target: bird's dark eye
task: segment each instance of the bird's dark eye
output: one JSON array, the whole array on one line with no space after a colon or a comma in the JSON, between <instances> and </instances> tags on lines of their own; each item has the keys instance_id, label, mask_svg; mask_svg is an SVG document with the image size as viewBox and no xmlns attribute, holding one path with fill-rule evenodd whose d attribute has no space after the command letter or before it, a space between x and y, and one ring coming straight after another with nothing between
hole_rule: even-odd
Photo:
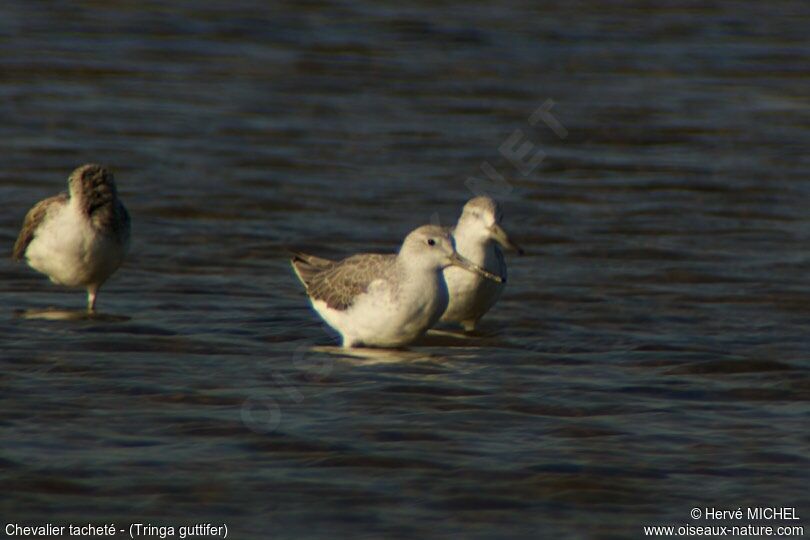
<instances>
[{"instance_id":1,"label":"bird's dark eye","mask_svg":"<svg viewBox=\"0 0 810 540\"><path fill-rule=\"evenodd\" d=\"M433 238L427 240L428 245L433 246L435 246L436 242Z\"/></svg>"}]
</instances>

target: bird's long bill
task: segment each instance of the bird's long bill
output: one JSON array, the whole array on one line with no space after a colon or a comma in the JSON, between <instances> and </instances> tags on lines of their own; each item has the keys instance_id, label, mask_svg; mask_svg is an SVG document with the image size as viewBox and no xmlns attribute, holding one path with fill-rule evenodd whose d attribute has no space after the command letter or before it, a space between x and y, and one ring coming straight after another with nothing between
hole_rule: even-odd
<instances>
[{"instance_id":1,"label":"bird's long bill","mask_svg":"<svg viewBox=\"0 0 810 540\"><path fill-rule=\"evenodd\" d=\"M453 253L450 257L451 264L468 270L472 272L477 273L486 278L501 283L505 281L502 277L494 274L475 264L457 253Z\"/></svg>"},{"instance_id":2,"label":"bird's long bill","mask_svg":"<svg viewBox=\"0 0 810 540\"><path fill-rule=\"evenodd\" d=\"M491 228L492 238L499 244L506 249L514 250L523 256L524 250L510 239L504 229L499 224L495 223Z\"/></svg>"}]
</instances>

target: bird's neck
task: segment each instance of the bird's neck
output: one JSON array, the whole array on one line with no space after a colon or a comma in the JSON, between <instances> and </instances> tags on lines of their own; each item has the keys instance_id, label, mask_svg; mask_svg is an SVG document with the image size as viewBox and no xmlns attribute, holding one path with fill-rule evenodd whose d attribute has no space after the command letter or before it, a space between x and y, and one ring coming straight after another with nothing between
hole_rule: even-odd
<instances>
[{"instance_id":1,"label":"bird's neck","mask_svg":"<svg viewBox=\"0 0 810 540\"><path fill-rule=\"evenodd\" d=\"M436 282L441 276L442 268L431 265L419 264L417 261L411 260L406 257L402 257L397 260L398 271L400 275L399 283L402 285L403 289L410 290L425 288L429 289L434 287Z\"/></svg>"},{"instance_id":2,"label":"bird's neck","mask_svg":"<svg viewBox=\"0 0 810 540\"><path fill-rule=\"evenodd\" d=\"M468 230L462 227L457 227L453 233L456 249L459 254L477 264L482 265L489 251L493 249L492 241Z\"/></svg>"}]
</instances>

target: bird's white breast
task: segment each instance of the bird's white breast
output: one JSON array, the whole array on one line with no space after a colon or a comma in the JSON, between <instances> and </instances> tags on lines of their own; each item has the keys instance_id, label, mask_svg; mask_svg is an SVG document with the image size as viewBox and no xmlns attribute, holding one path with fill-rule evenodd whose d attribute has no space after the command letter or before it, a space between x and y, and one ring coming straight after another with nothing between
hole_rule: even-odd
<instances>
[{"instance_id":1,"label":"bird's white breast","mask_svg":"<svg viewBox=\"0 0 810 540\"><path fill-rule=\"evenodd\" d=\"M454 322L476 320L485 314L497 301L505 285L488 279L478 274L462 268L452 266L444 269L444 275L449 293L449 301L448 306L441 319L447 322ZM477 245L460 240L457 244L457 249L460 254L485 269L506 279L506 268L502 256L498 257L497 248L492 242L488 242L484 245Z\"/></svg>"},{"instance_id":2,"label":"bird's white breast","mask_svg":"<svg viewBox=\"0 0 810 540\"><path fill-rule=\"evenodd\" d=\"M104 234L94 229L85 215L72 202L63 205L51 212L36 230L34 237L26 251L26 257L31 267L47 275L56 283L68 286L83 286L95 283L101 283L109 277L121 263L125 254L126 246L118 244L111 235Z\"/></svg>"},{"instance_id":3,"label":"bird's white breast","mask_svg":"<svg viewBox=\"0 0 810 540\"><path fill-rule=\"evenodd\" d=\"M411 274L394 287L391 282L381 279L374 282L370 285L367 292L360 295L351 307L341 311L328 307L325 302L317 300L312 302L314 308L330 325L341 333L345 347L360 344L368 346L395 347L410 343L421 335L438 320L447 305L448 293L437 271L425 273Z\"/></svg>"}]
</instances>

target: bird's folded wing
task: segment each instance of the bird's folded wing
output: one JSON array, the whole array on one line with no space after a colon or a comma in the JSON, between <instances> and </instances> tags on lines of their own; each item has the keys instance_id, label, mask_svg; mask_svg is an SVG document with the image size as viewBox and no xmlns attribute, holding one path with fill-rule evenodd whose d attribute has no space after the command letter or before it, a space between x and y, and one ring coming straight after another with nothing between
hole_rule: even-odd
<instances>
[{"instance_id":1,"label":"bird's folded wing","mask_svg":"<svg viewBox=\"0 0 810 540\"><path fill-rule=\"evenodd\" d=\"M13 251L13 260L20 260L24 259L27 248L34 238L37 230L47 216L49 212L62 205L68 203L68 196L65 192L61 194L45 199L36 204L26 215L21 231L15 243Z\"/></svg>"},{"instance_id":2,"label":"bird's folded wing","mask_svg":"<svg viewBox=\"0 0 810 540\"><path fill-rule=\"evenodd\" d=\"M314 300L325 301L330 308L342 311L348 309L360 295L368 291L369 286L376 280L384 279L396 259L396 255L361 254L353 256L338 262L334 263L320 271L312 273L304 282L310 297ZM296 268L300 277L303 273Z\"/></svg>"}]
</instances>

